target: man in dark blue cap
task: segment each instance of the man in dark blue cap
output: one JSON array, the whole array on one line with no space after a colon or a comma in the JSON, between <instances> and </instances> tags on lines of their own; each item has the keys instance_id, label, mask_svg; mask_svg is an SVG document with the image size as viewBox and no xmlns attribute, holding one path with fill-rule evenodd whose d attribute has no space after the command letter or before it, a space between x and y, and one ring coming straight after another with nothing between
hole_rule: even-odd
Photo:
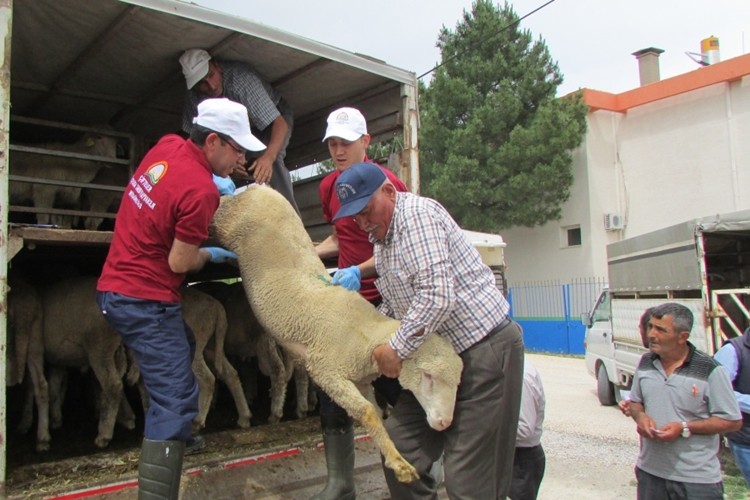
<instances>
[{"instance_id":1,"label":"man in dark blue cap","mask_svg":"<svg viewBox=\"0 0 750 500\"><path fill-rule=\"evenodd\" d=\"M363 278L377 271L376 285L383 298L379 311L402 322L390 341L376 347L373 356L382 375L399 377L403 358L410 357L428 335L438 334L450 341L464 362L464 371L458 390L453 425L441 432L430 428L420 405L411 392L403 391L385 425L398 450L420 472L420 480L410 484L400 483L389 469L383 468L392 498L435 498L438 485L432 466L444 452L445 487L450 498L505 498L510 486L523 377L523 345L520 327L509 318L509 305L495 284L494 276L448 212L436 201L409 193L398 192L378 166L361 162L344 171L337 180L336 191L342 206L334 218L351 217L369 236L374 245L374 268L362 271Z\"/></svg>"}]
</instances>

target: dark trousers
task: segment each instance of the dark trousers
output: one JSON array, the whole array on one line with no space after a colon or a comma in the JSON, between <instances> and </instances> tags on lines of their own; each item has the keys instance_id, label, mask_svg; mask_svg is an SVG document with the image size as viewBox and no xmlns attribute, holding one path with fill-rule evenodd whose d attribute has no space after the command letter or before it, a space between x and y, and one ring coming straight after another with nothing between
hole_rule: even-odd
<instances>
[{"instance_id":1,"label":"dark trousers","mask_svg":"<svg viewBox=\"0 0 750 500\"><path fill-rule=\"evenodd\" d=\"M691 483L675 481L664 479L644 471L637 467L635 468L637 483L637 500L723 500L723 484L721 481L717 483Z\"/></svg>"},{"instance_id":2,"label":"dark trousers","mask_svg":"<svg viewBox=\"0 0 750 500\"><path fill-rule=\"evenodd\" d=\"M410 391L403 391L389 418L385 422L386 430L403 457L417 469L421 479L409 484L399 482L391 469L383 468L391 496L395 500L424 498L435 499L438 481L433 475L433 465L443 453L445 486L448 496L453 499L491 500L506 498L510 488L523 378L523 344L520 326L512 321L460 354L464 366L458 391L452 426L442 432L429 428L424 410Z\"/></svg>"},{"instance_id":3,"label":"dark trousers","mask_svg":"<svg viewBox=\"0 0 750 500\"><path fill-rule=\"evenodd\" d=\"M541 482L544 475L546 463L546 459L542 444L532 447L516 447L514 456L513 473L509 498L512 500L536 500Z\"/></svg>"},{"instance_id":4,"label":"dark trousers","mask_svg":"<svg viewBox=\"0 0 750 500\"><path fill-rule=\"evenodd\" d=\"M121 337L125 346L132 350L150 398L150 405L145 417L144 438L151 440L174 440L189 441L192 433L192 422L198 412L198 388L192 369L192 362L195 350L194 334L184 322L180 304L143 300L111 292L97 292L97 302L106 320Z\"/></svg>"}]
</instances>

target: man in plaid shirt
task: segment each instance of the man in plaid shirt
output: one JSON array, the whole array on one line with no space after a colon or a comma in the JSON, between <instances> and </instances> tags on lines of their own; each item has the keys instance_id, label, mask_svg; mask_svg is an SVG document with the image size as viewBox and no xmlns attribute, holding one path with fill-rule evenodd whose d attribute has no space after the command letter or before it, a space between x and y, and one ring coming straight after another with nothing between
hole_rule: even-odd
<instances>
[{"instance_id":1,"label":"man in plaid shirt","mask_svg":"<svg viewBox=\"0 0 750 500\"><path fill-rule=\"evenodd\" d=\"M506 498L510 487L523 379L523 344L520 327L508 317L509 305L495 284L494 276L446 210L436 201L409 193L398 192L379 167L361 162L342 172L335 186L342 206L334 218L351 217L367 233L374 246L375 267L361 272L364 277L376 272L379 277L375 283L382 296L381 312L402 322L390 341L375 348L373 356L382 375L399 377L403 359L411 356L428 335L438 334L449 340L464 363L452 425L442 432L429 427L422 408L409 390L402 393L385 425L398 450L419 471L420 479L412 484L400 483L389 468L384 470L392 498L435 498L438 485L431 467L444 452L445 489L451 498Z\"/></svg>"},{"instance_id":2,"label":"man in plaid shirt","mask_svg":"<svg viewBox=\"0 0 750 500\"><path fill-rule=\"evenodd\" d=\"M188 90L186 95L183 113L183 130L189 134L192 128L192 119L196 114L197 104L207 98L224 97L244 105L248 110L249 119L258 137L267 147L263 153L253 161L248 169L257 183L268 183L285 197L299 213L294 197L291 177L284 161L293 126L293 113L282 97L253 69L246 63L214 60L204 49L189 49L182 54L180 61ZM237 170L236 174L247 177L247 172Z\"/></svg>"}]
</instances>

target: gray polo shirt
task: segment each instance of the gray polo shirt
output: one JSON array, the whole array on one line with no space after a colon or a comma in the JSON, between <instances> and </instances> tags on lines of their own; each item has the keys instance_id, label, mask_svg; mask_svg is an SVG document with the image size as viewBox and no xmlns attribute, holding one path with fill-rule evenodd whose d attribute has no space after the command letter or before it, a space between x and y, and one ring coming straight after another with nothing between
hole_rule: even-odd
<instances>
[{"instance_id":1,"label":"gray polo shirt","mask_svg":"<svg viewBox=\"0 0 750 500\"><path fill-rule=\"evenodd\" d=\"M643 404L646 412L655 422L658 429L670 422L701 420L713 416L728 420L738 420L742 419L726 370L711 357L695 348L692 344L688 343L690 351L684 364L667 377L658 355L651 353L643 354L632 384L631 401ZM719 435L693 435L688 438L679 438L675 441L667 442L641 437L641 448L637 464L639 468L655 476L670 480L691 483L715 483L722 480L718 456L719 444Z\"/></svg>"}]
</instances>

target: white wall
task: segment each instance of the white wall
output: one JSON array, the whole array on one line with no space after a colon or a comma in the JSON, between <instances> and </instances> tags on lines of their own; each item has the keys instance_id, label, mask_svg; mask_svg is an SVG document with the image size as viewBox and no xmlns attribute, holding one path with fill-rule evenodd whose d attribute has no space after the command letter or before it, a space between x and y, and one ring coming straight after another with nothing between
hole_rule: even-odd
<instances>
[{"instance_id":1,"label":"white wall","mask_svg":"<svg viewBox=\"0 0 750 500\"><path fill-rule=\"evenodd\" d=\"M577 277L606 276L606 244L698 217L750 208L750 76L739 81L719 84L633 108L623 114L599 110L588 114L588 129L584 144L574 152L574 183L569 201L564 204L562 219L534 228L511 228L501 232L508 245L505 252L510 285L521 282L558 279L564 281ZM564 228L580 224L583 242L580 247L565 248L562 244ZM624 231L604 231L603 220L604 213L619 213L625 216L627 225Z\"/></svg>"}]
</instances>

